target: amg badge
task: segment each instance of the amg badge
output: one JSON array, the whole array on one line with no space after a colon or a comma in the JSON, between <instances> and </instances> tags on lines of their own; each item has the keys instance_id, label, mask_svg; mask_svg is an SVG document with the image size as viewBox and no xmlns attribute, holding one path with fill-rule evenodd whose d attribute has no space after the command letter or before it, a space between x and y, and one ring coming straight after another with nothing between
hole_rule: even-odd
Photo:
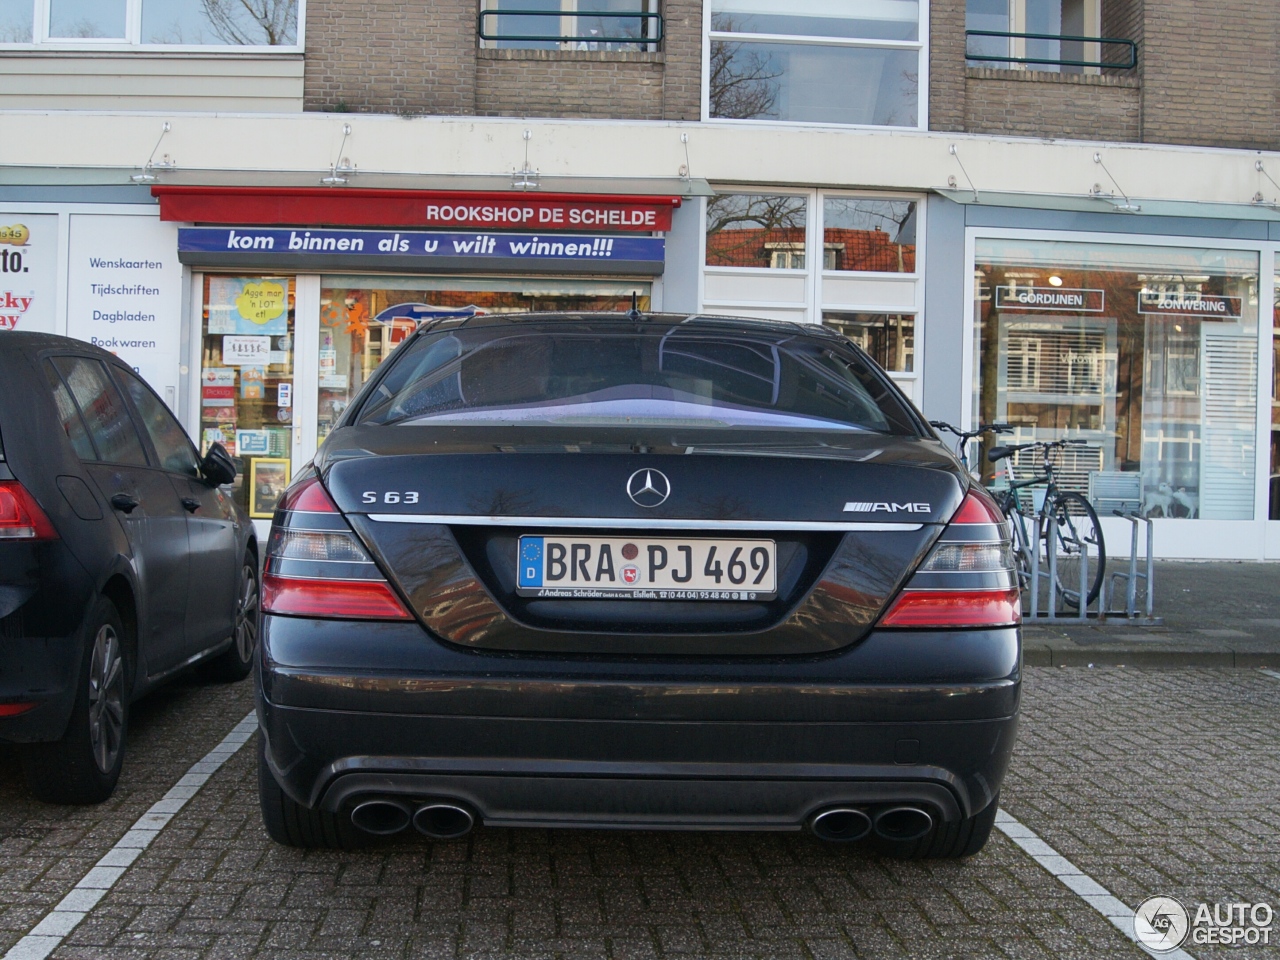
<instances>
[{"instance_id":1,"label":"amg badge","mask_svg":"<svg viewBox=\"0 0 1280 960\"><path fill-rule=\"evenodd\" d=\"M932 506L928 503L859 502L848 502L844 505L843 512L856 512L865 513L884 512L895 513L899 512L914 513L923 513L927 514L932 512Z\"/></svg>"}]
</instances>

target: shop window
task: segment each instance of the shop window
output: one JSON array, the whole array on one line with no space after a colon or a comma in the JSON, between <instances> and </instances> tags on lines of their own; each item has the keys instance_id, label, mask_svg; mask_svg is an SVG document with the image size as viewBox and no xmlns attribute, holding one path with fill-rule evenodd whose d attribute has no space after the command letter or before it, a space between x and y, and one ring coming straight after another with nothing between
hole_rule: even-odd
<instances>
[{"instance_id":1,"label":"shop window","mask_svg":"<svg viewBox=\"0 0 1280 960\"><path fill-rule=\"evenodd\" d=\"M1245 252L1085 243L979 239L976 248L975 286L976 350L975 418L1015 425L1014 443L1071 436L1087 442L1064 453L1057 475L1064 485L1087 495L1091 485L1100 490L1118 475L1132 475L1144 516L1217 519L1253 519L1255 490L1258 288L1257 254ZM1036 459L1030 455L1014 458L1015 477L1035 470Z\"/></svg>"},{"instance_id":2,"label":"shop window","mask_svg":"<svg viewBox=\"0 0 1280 960\"><path fill-rule=\"evenodd\" d=\"M824 270L902 273L914 273L916 269L916 202L907 200L888 200L840 197L826 197L823 201L823 236L826 255Z\"/></svg>"},{"instance_id":3,"label":"shop window","mask_svg":"<svg viewBox=\"0 0 1280 960\"><path fill-rule=\"evenodd\" d=\"M656 0L486 0L479 15L478 34L482 49L532 49L578 51L631 52L656 50L662 39L662 19L658 12Z\"/></svg>"},{"instance_id":4,"label":"shop window","mask_svg":"<svg viewBox=\"0 0 1280 960\"><path fill-rule=\"evenodd\" d=\"M851 340L888 372L914 373L914 316L906 314L883 314L824 311L823 324Z\"/></svg>"},{"instance_id":5,"label":"shop window","mask_svg":"<svg viewBox=\"0 0 1280 960\"><path fill-rule=\"evenodd\" d=\"M650 281L549 280L342 276L322 277L319 340L318 441L324 441L355 394L386 357L424 321L481 314L535 311L624 311L630 309L634 293L639 310L651 310Z\"/></svg>"},{"instance_id":6,"label":"shop window","mask_svg":"<svg viewBox=\"0 0 1280 960\"><path fill-rule=\"evenodd\" d=\"M706 228L706 265L711 266L750 267L776 269L804 269L808 198L800 196L722 193L708 200Z\"/></svg>"},{"instance_id":7,"label":"shop window","mask_svg":"<svg viewBox=\"0 0 1280 960\"><path fill-rule=\"evenodd\" d=\"M214 442L221 442L238 462L234 496L253 516L270 517L269 500L288 476L293 446L295 285L292 277L206 275L204 279L200 417L202 453Z\"/></svg>"},{"instance_id":8,"label":"shop window","mask_svg":"<svg viewBox=\"0 0 1280 960\"><path fill-rule=\"evenodd\" d=\"M872 4L835 4L820 0L712 0L710 14L707 117L712 118L916 127L922 121L918 114L919 93L925 65L920 22L920 4L915 0L885 0Z\"/></svg>"},{"instance_id":9,"label":"shop window","mask_svg":"<svg viewBox=\"0 0 1280 960\"><path fill-rule=\"evenodd\" d=\"M210 47L297 47L301 0L256 0L252 4L236 0L0 0L0 43Z\"/></svg>"}]
</instances>

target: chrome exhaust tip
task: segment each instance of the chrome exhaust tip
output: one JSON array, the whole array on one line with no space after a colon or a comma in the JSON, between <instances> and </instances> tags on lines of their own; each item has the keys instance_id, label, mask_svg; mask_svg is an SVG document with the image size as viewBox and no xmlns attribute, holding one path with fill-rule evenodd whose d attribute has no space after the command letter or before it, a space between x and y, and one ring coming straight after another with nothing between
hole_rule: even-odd
<instances>
[{"instance_id":1,"label":"chrome exhaust tip","mask_svg":"<svg viewBox=\"0 0 1280 960\"><path fill-rule=\"evenodd\" d=\"M825 841L840 842L850 842L862 839L870 833L873 827L871 818L863 811L853 808L836 807L820 811L809 820L809 829L817 837Z\"/></svg>"},{"instance_id":2,"label":"chrome exhaust tip","mask_svg":"<svg viewBox=\"0 0 1280 960\"><path fill-rule=\"evenodd\" d=\"M350 816L352 824L360 830L374 835L387 836L401 832L409 826L412 816L410 807L400 801L380 798L365 801L352 808Z\"/></svg>"},{"instance_id":3,"label":"chrome exhaust tip","mask_svg":"<svg viewBox=\"0 0 1280 960\"><path fill-rule=\"evenodd\" d=\"M430 838L440 840L458 839L468 834L475 825L475 818L466 808L450 803L437 802L425 804L417 809L412 818L413 825L421 833Z\"/></svg>"},{"instance_id":4,"label":"chrome exhaust tip","mask_svg":"<svg viewBox=\"0 0 1280 960\"><path fill-rule=\"evenodd\" d=\"M902 842L917 840L929 833L934 823L933 817L926 811L916 807L900 806L886 808L877 812L874 818L874 830L879 837L888 840Z\"/></svg>"}]
</instances>

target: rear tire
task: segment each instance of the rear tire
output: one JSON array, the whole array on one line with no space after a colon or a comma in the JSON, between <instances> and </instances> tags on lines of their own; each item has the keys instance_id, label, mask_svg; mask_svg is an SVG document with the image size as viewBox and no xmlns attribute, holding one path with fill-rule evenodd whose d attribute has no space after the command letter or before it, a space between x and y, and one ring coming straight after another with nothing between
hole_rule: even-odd
<instances>
[{"instance_id":1,"label":"rear tire","mask_svg":"<svg viewBox=\"0 0 1280 960\"><path fill-rule=\"evenodd\" d=\"M875 841L878 852L896 859L960 859L975 855L986 845L994 825L999 802L998 792L988 806L973 816L953 822L938 822L924 837L911 841L899 842L887 841L877 837Z\"/></svg>"},{"instance_id":2,"label":"rear tire","mask_svg":"<svg viewBox=\"0 0 1280 960\"><path fill-rule=\"evenodd\" d=\"M350 823L327 811L305 807L286 795L271 772L266 760L266 740L259 731L258 740L258 777L261 813L268 836L278 844L303 849L327 849L347 850L361 846L361 837Z\"/></svg>"},{"instance_id":3,"label":"rear tire","mask_svg":"<svg viewBox=\"0 0 1280 960\"><path fill-rule=\"evenodd\" d=\"M237 604L229 648L206 662L203 668L204 674L211 680L219 682L236 682L242 680L252 672L261 623L260 610L260 593L257 561L251 553L246 553L242 565L237 592Z\"/></svg>"},{"instance_id":4,"label":"rear tire","mask_svg":"<svg viewBox=\"0 0 1280 960\"><path fill-rule=\"evenodd\" d=\"M128 720L128 667L124 626L113 603L100 595L93 604L86 622L81 666L78 674L76 699L66 731L57 742L28 745L24 751L24 769L29 788L37 798L47 803L72 804L97 804L111 797L123 766Z\"/></svg>"}]
</instances>

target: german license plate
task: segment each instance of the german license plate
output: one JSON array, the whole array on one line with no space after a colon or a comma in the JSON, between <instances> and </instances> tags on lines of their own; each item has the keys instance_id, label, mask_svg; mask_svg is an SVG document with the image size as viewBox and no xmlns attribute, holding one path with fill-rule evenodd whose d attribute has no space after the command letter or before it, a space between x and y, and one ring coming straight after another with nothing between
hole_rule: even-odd
<instances>
[{"instance_id":1,"label":"german license plate","mask_svg":"<svg viewBox=\"0 0 1280 960\"><path fill-rule=\"evenodd\" d=\"M659 538L654 539L574 536L523 536L519 539L517 594L532 597L588 599L727 600L770 600L776 596L776 543L770 540Z\"/></svg>"}]
</instances>

